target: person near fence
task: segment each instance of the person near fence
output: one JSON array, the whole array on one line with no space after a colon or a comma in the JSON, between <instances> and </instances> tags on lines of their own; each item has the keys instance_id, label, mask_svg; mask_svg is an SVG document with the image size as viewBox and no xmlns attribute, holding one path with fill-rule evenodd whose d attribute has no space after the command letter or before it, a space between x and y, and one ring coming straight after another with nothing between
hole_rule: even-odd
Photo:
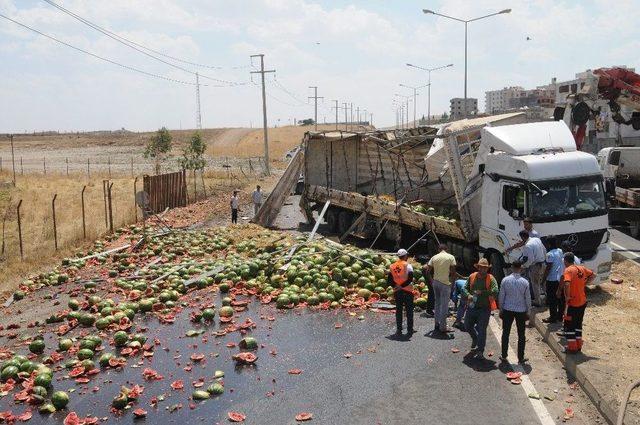
<instances>
[{"instance_id":1,"label":"person near fence","mask_svg":"<svg viewBox=\"0 0 640 425\"><path fill-rule=\"evenodd\" d=\"M231 220L232 224L237 224L239 205L238 191L234 190L230 201L231 213Z\"/></svg>"},{"instance_id":2,"label":"person near fence","mask_svg":"<svg viewBox=\"0 0 640 425\"><path fill-rule=\"evenodd\" d=\"M257 185L255 190L252 194L252 199L254 206L254 217L258 212L262 204L263 200L263 194L261 190L261 186Z\"/></svg>"}]
</instances>

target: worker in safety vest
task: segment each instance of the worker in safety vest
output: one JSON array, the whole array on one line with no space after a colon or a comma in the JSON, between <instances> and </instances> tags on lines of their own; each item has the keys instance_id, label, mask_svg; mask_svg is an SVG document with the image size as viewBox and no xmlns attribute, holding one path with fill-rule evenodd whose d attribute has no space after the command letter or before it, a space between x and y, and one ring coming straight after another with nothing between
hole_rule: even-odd
<instances>
[{"instance_id":1,"label":"worker in safety vest","mask_svg":"<svg viewBox=\"0 0 640 425\"><path fill-rule=\"evenodd\" d=\"M498 295L498 285L496 279L489 272L491 266L486 258L481 258L475 266L478 271L470 275L463 290L463 294L467 299L467 311L465 317L465 327L471 337L472 341L471 351L476 359L484 360L484 351L486 343L486 338L487 328L492 311L497 308L495 300Z\"/></svg>"},{"instance_id":2,"label":"worker in safety vest","mask_svg":"<svg viewBox=\"0 0 640 425\"><path fill-rule=\"evenodd\" d=\"M564 262L565 268L562 278L562 282L565 298L564 323L565 335L567 342L566 353L573 354L581 351L583 343L582 336L582 324L587 302L585 289L587 285L591 284L596 277L593 271L583 266L575 264L575 257L573 253L568 252L564 254Z\"/></svg>"},{"instance_id":3,"label":"worker in safety vest","mask_svg":"<svg viewBox=\"0 0 640 425\"><path fill-rule=\"evenodd\" d=\"M401 248L398 252L399 259L390 266L390 270L388 276L388 284L393 288L396 307L396 320L397 330L395 336L402 336L402 321L403 309L406 309L407 323L407 334L409 337L415 332L413 328L414 301L413 280L413 266L407 262L408 256L408 251Z\"/></svg>"}]
</instances>

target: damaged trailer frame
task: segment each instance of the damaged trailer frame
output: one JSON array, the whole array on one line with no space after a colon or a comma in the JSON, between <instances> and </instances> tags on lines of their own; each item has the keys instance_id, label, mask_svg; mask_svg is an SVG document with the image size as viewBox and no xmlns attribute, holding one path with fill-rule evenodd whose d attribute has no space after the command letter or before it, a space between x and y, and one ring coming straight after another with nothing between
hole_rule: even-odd
<instances>
[{"instance_id":1,"label":"damaged trailer frame","mask_svg":"<svg viewBox=\"0 0 640 425\"><path fill-rule=\"evenodd\" d=\"M563 179L558 169L569 164L579 164L576 169L598 173L597 166L581 153L571 151L568 142L573 143L570 132L556 123L523 124L525 114L515 113L460 121L436 127L421 127L405 130L380 130L356 133L338 131L306 133L303 142L304 158L304 190L300 203L308 221L313 222L313 210L331 202L325 218L331 232L373 240L383 237L394 244L394 248L422 245L421 250L434 255L439 243L445 243L464 269L471 270L481 254L490 259L496 277L502 276L506 266L513 258L504 255L505 249L517 242L525 212L531 210L531 196L536 185L527 175L537 182L539 178ZM538 225L544 236L551 234L578 240L584 249L583 257L593 259L600 276L608 275L610 267L610 251L602 250L602 236L606 231L606 210L603 225L600 217L567 220L574 229L561 222ZM460 215L455 218L442 216L436 211L417 211L410 207L420 203L437 208L448 208ZM503 187L519 188L522 200L505 199L513 195ZM521 209L517 212L506 208L510 203ZM503 134L496 127L509 128ZM531 146L533 140L539 141L541 145Z\"/></svg>"}]
</instances>

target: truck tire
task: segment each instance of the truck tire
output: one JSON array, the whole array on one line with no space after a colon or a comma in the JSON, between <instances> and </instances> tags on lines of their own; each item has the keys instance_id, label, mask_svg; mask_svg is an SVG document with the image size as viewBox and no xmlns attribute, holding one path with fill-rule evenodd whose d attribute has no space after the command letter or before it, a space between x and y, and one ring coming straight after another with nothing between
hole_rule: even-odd
<instances>
[{"instance_id":1,"label":"truck tire","mask_svg":"<svg viewBox=\"0 0 640 425\"><path fill-rule=\"evenodd\" d=\"M330 233L336 233L338 230L338 216L340 212L341 211L331 208L327 211L326 216L326 222Z\"/></svg>"},{"instance_id":2,"label":"truck tire","mask_svg":"<svg viewBox=\"0 0 640 425\"><path fill-rule=\"evenodd\" d=\"M505 276L504 266L505 267L503 256L499 253L493 250L488 257L488 259L491 265L491 273L495 278L499 285Z\"/></svg>"},{"instance_id":3,"label":"truck tire","mask_svg":"<svg viewBox=\"0 0 640 425\"><path fill-rule=\"evenodd\" d=\"M338 215L338 233L341 235L345 233L348 230L352 223L352 215L350 212L346 211L340 211Z\"/></svg>"}]
</instances>

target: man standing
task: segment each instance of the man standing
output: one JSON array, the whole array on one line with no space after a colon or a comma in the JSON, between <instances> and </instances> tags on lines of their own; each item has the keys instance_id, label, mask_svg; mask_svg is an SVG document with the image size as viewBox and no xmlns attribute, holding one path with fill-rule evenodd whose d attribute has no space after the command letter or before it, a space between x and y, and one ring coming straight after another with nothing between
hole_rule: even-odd
<instances>
[{"instance_id":1,"label":"man standing","mask_svg":"<svg viewBox=\"0 0 640 425\"><path fill-rule=\"evenodd\" d=\"M257 215L258 211L260 208L262 203L263 197L263 195L261 191L261 186L257 185L255 190L252 194L252 199L254 206L254 216Z\"/></svg>"},{"instance_id":2,"label":"man standing","mask_svg":"<svg viewBox=\"0 0 640 425\"><path fill-rule=\"evenodd\" d=\"M232 224L237 224L238 213L239 205L238 191L234 190L230 201L231 213L231 220Z\"/></svg>"},{"instance_id":3,"label":"man standing","mask_svg":"<svg viewBox=\"0 0 640 425\"><path fill-rule=\"evenodd\" d=\"M528 231L522 230L519 234L524 244L523 252L521 257L526 274L527 279L531 286L532 304L536 306L542 305L542 295L544 291L542 286L544 275L546 255L546 249L540 238L534 237L530 237Z\"/></svg>"},{"instance_id":4,"label":"man standing","mask_svg":"<svg viewBox=\"0 0 640 425\"><path fill-rule=\"evenodd\" d=\"M587 302L585 287L595 279L595 274L589 269L583 266L575 264L575 257L573 253L569 252L564 254L564 259L565 269L562 279L565 297L564 325L567 342L566 353L574 354L581 351L583 343L582 334L582 324Z\"/></svg>"},{"instance_id":5,"label":"man standing","mask_svg":"<svg viewBox=\"0 0 640 425\"><path fill-rule=\"evenodd\" d=\"M434 301L435 325L434 332L447 333L452 331L447 326L448 309L451 291L451 285L457 276L456 269L456 262L455 257L447 252L447 246L440 243L439 248L440 252L432 257L429 261L426 270L428 274L433 269L433 277Z\"/></svg>"},{"instance_id":6,"label":"man standing","mask_svg":"<svg viewBox=\"0 0 640 425\"><path fill-rule=\"evenodd\" d=\"M454 285L451 297L452 300L456 306L456 319L453 327L464 330L464 318L467 308L467 298L463 295L463 291L466 284L466 279L457 279L454 284Z\"/></svg>"},{"instance_id":7,"label":"man standing","mask_svg":"<svg viewBox=\"0 0 640 425\"><path fill-rule=\"evenodd\" d=\"M558 289L561 276L564 268L563 263L563 252L558 246L557 239L553 236L547 238L547 244L549 248L546 257L545 282L546 280L546 301L549 308L549 317L542 321L547 323L561 322L563 310L558 309L560 301L558 295Z\"/></svg>"},{"instance_id":8,"label":"man standing","mask_svg":"<svg viewBox=\"0 0 640 425\"><path fill-rule=\"evenodd\" d=\"M467 309L465 317L465 327L472 339L472 345L471 350L475 352L475 357L480 360L484 360L484 351L486 343L486 334L491 312L497 308L495 298L498 294L498 286L494 277L488 273L490 265L486 258L482 258L476 265L478 271L470 275L463 290L463 296L467 298Z\"/></svg>"},{"instance_id":9,"label":"man standing","mask_svg":"<svg viewBox=\"0 0 640 425\"><path fill-rule=\"evenodd\" d=\"M429 269L428 262L430 261L430 257L426 256L419 256L418 258L422 266L422 274L425 280L427 288L427 296L426 313L427 317L434 317L434 310L435 304L434 300L433 279L431 271Z\"/></svg>"},{"instance_id":10,"label":"man standing","mask_svg":"<svg viewBox=\"0 0 640 425\"><path fill-rule=\"evenodd\" d=\"M518 260L512 262L512 274L504 278L501 283L499 295L500 317L503 321L501 344L502 354L500 359L503 361L507 360L510 333L513 322L515 319L518 337L518 344L517 349L518 361L521 365L526 362L525 353L525 323L529 318L528 313L531 307L531 299L529 287L529 282L521 275L522 269L522 263Z\"/></svg>"},{"instance_id":11,"label":"man standing","mask_svg":"<svg viewBox=\"0 0 640 425\"><path fill-rule=\"evenodd\" d=\"M413 266L407 262L408 256L408 252L404 249L400 249L397 254L400 259L391 265L387 280L389 284L393 289L394 293L396 308L396 322L397 330L395 336L402 336L402 323L403 309L406 309L407 330L407 334L410 338L414 332L413 325L414 303L413 296L414 296L413 287Z\"/></svg>"}]
</instances>

